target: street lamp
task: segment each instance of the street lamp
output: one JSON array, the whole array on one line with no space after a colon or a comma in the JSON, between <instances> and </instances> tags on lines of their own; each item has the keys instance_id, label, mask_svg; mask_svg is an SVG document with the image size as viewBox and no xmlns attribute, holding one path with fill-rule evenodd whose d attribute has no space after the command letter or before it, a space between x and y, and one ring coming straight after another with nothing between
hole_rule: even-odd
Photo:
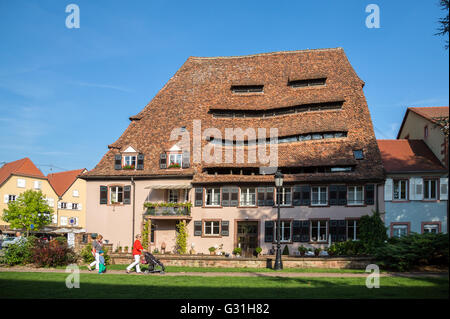
<instances>
[{"instance_id":1,"label":"street lamp","mask_svg":"<svg viewBox=\"0 0 450 319\"><path fill-rule=\"evenodd\" d=\"M277 210L277 244L276 257L274 269L279 270L283 269L282 260L281 261L281 256L280 231L281 226L280 215L280 209L281 199L279 196L281 193L281 188L283 184L283 177L284 177L280 170L278 170L275 175L275 184L277 191L277 197L278 201Z\"/></svg>"}]
</instances>

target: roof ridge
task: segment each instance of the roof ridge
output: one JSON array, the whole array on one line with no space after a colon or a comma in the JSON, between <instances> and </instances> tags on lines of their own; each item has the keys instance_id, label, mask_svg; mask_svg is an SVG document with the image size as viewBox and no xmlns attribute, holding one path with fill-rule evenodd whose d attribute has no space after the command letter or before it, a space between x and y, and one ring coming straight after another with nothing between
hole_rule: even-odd
<instances>
[{"instance_id":1,"label":"roof ridge","mask_svg":"<svg viewBox=\"0 0 450 319\"><path fill-rule=\"evenodd\" d=\"M313 49L293 50L279 51L260 53L247 55L233 56L227 56L205 57L201 57L191 56L187 59L200 59L198 60L206 59L204 60L213 59L227 59L240 58L244 58L260 56L274 55L283 54L291 54L307 52L316 51L334 51L343 50L343 48L341 47L337 47L335 48L331 48Z\"/></svg>"}]
</instances>

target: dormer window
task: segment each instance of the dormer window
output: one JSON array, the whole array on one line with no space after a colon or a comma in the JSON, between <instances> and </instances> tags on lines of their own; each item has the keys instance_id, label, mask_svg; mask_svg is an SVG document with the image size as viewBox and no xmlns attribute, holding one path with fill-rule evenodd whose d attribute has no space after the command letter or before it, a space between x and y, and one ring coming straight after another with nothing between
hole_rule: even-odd
<instances>
[{"instance_id":1,"label":"dormer window","mask_svg":"<svg viewBox=\"0 0 450 319\"><path fill-rule=\"evenodd\" d=\"M170 153L169 156L169 164L168 168L181 168L182 166L182 154L180 153Z\"/></svg>"},{"instance_id":2,"label":"dormer window","mask_svg":"<svg viewBox=\"0 0 450 319\"><path fill-rule=\"evenodd\" d=\"M299 87L318 86L324 86L326 83L326 78L318 78L314 79L309 79L297 80L293 80L288 82L288 86L295 88Z\"/></svg>"},{"instance_id":3,"label":"dormer window","mask_svg":"<svg viewBox=\"0 0 450 319\"><path fill-rule=\"evenodd\" d=\"M263 91L264 85L232 85L231 87L231 91L236 94L249 93L263 93Z\"/></svg>"},{"instance_id":4,"label":"dormer window","mask_svg":"<svg viewBox=\"0 0 450 319\"><path fill-rule=\"evenodd\" d=\"M353 151L354 157L356 160L360 160L364 159L364 155L362 150L355 150Z\"/></svg>"},{"instance_id":5,"label":"dormer window","mask_svg":"<svg viewBox=\"0 0 450 319\"><path fill-rule=\"evenodd\" d=\"M123 156L122 168L125 169L135 169L136 167L137 156L133 155L127 155Z\"/></svg>"}]
</instances>

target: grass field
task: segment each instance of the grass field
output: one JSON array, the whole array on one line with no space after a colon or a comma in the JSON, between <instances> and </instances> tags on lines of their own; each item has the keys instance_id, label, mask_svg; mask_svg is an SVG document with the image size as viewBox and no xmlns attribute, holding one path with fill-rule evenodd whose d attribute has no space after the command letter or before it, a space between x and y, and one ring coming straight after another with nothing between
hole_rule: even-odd
<instances>
[{"instance_id":1,"label":"grass field","mask_svg":"<svg viewBox=\"0 0 450 319\"><path fill-rule=\"evenodd\" d=\"M447 277L437 278L416 278L380 277L380 289L368 289L365 285L365 278L293 278L271 277L216 277L182 276L170 277L162 275L147 275L85 274L80 274L80 289L67 289L65 283L67 273L34 273L4 272L0 275L0 298L154 298L158 299L167 298L229 298L233 299L250 298L448 298L449 281Z\"/></svg>"}]
</instances>

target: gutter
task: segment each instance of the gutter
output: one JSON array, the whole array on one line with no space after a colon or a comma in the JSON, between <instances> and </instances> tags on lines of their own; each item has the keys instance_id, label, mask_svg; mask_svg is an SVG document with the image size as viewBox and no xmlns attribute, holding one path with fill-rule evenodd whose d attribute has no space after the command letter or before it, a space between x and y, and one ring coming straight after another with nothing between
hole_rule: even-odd
<instances>
[{"instance_id":1,"label":"gutter","mask_svg":"<svg viewBox=\"0 0 450 319\"><path fill-rule=\"evenodd\" d=\"M131 177L131 183L133 187L133 197L132 210L133 214L132 219L132 240L131 242L133 245L134 241L135 233L134 235L135 225L135 182L133 177Z\"/></svg>"}]
</instances>

